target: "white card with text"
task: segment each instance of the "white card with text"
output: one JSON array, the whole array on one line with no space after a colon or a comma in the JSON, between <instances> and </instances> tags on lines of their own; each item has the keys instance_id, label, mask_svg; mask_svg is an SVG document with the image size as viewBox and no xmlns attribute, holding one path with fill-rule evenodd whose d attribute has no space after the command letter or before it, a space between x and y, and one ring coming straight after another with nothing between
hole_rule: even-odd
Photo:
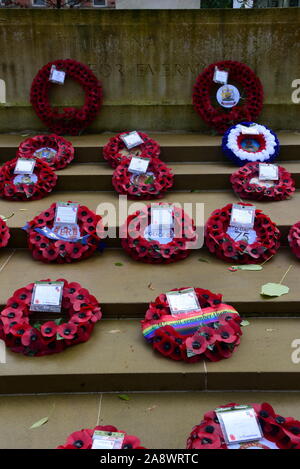
<instances>
[{"instance_id":1,"label":"white card with text","mask_svg":"<svg viewBox=\"0 0 300 469\"><path fill-rule=\"evenodd\" d=\"M30 310L35 311L50 311L61 312L61 305L64 282L36 282L34 286Z\"/></svg>"},{"instance_id":2,"label":"white card with text","mask_svg":"<svg viewBox=\"0 0 300 469\"><path fill-rule=\"evenodd\" d=\"M128 149L130 149L140 145L144 142L137 131L134 131L127 134L122 135L121 138Z\"/></svg>"},{"instance_id":3,"label":"white card with text","mask_svg":"<svg viewBox=\"0 0 300 469\"><path fill-rule=\"evenodd\" d=\"M18 158L14 171L14 174L32 174L36 163L36 159Z\"/></svg>"},{"instance_id":4,"label":"white card with text","mask_svg":"<svg viewBox=\"0 0 300 469\"><path fill-rule=\"evenodd\" d=\"M277 180L279 179L278 170L278 166L271 164L260 163L259 166L259 179L262 180Z\"/></svg>"},{"instance_id":5,"label":"white card with text","mask_svg":"<svg viewBox=\"0 0 300 469\"><path fill-rule=\"evenodd\" d=\"M198 301L194 288L189 288L184 290L167 292L166 294L168 303L170 308L171 314L174 315L181 313L185 313L193 311L202 311Z\"/></svg>"},{"instance_id":6,"label":"white card with text","mask_svg":"<svg viewBox=\"0 0 300 469\"><path fill-rule=\"evenodd\" d=\"M150 159L146 158L142 158L135 156L133 156L130 162L128 169L129 172L137 174L142 174L146 173L150 162Z\"/></svg>"},{"instance_id":7,"label":"white card with text","mask_svg":"<svg viewBox=\"0 0 300 469\"><path fill-rule=\"evenodd\" d=\"M74 203L66 203L60 202L56 204L56 209L55 222L53 223L72 224L76 224L77 220L78 204Z\"/></svg>"},{"instance_id":8,"label":"white card with text","mask_svg":"<svg viewBox=\"0 0 300 469\"><path fill-rule=\"evenodd\" d=\"M233 204L231 213L230 226L234 226L246 228L253 228L255 217L255 206L248 206L237 204Z\"/></svg>"},{"instance_id":9,"label":"white card with text","mask_svg":"<svg viewBox=\"0 0 300 469\"><path fill-rule=\"evenodd\" d=\"M225 440L227 444L243 442L247 441L258 440L262 438L262 434L260 426L259 426L255 411L252 407L245 406L245 408L238 408L238 407L228 410L223 410L217 409L216 413L220 423Z\"/></svg>"}]
</instances>

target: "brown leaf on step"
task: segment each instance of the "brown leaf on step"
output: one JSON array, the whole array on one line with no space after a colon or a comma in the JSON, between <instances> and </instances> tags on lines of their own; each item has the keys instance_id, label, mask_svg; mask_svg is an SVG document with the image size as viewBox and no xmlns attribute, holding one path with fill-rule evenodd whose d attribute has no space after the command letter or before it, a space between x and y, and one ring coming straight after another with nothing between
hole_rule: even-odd
<instances>
[{"instance_id":1,"label":"brown leaf on step","mask_svg":"<svg viewBox=\"0 0 300 469\"><path fill-rule=\"evenodd\" d=\"M115 330L110 330L109 333L113 334L121 332L122 331L117 329Z\"/></svg>"},{"instance_id":2,"label":"brown leaf on step","mask_svg":"<svg viewBox=\"0 0 300 469\"><path fill-rule=\"evenodd\" d=\"M152 283L149 283L148 286L149 289L153 291L154 289Z\"/></svg>"}]
</instances>

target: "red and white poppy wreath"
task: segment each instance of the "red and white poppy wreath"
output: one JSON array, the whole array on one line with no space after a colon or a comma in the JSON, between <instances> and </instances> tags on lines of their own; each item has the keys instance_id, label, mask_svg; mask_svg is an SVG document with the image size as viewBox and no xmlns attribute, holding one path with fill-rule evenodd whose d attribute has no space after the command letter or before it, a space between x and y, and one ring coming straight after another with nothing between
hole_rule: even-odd
<instances>
[{"instance_id":1,"label":"red and white poppy wreath","mask_svg":"<svg viewBox=\"0 0 300 469\"><path fill-rule=\"evenodd\" d=\"M131 199L153 199L162 198L165 192L173 186L174 176L170 170L162 161L157 158L153 158L151 159L146 173L140 174L134 174L128 171L131 159L124 158L115 170L113 174L112 183L115 189L119 194L126 195Z\"/></svg>"},{"instance_id":2,"label":"red and white poppy wreath","mask_svg":"<svg viewBox=\"0 0 300 469\"><path fill-rule=\"evenodd\" d=\"M211 361L218 361L224 358L229 358L239 344L242 333L240 325L241 319L238 313L232 306L222 303L222 295L212 293L211 291L199 288L194 288L201 310L192 312L175 315L171 314L166 294L160 294L149 306L145 318L141 323L144 337L152 345L153 349L165 356L177 361L184 361L192 363L207 359ZM180 291L186 288L179 288L172 291ZM188 351L193 352L189 357Z\"/></svg>"},{"instance_id":3,"label":"red and white poppy wreath","mask_svg":"<svg viewBox=\"0 0 300 469\"><path fill-rule=\"evenodd\" d=\"M0 248L5 247L6 247L10 238L10 232L8 227L5 221L0 217Z\"/></svg>"},{"instance_id":4,"label":"red and white poppy wreath","mask_svg":"<svg viewBox=\"0 0 300 469\"><path fill-rule=\"evenodd\" d=\"M232 125L242 121L251 121L255 120L261 111L263 103L263 89L260 80L248 66L240 62L227 60L213 63L206 68L197 78L193 91L193 104L196 111L206 123L209 126L215 128L221 135ZM228 109L220 106L215 103L215 99L212 94L216 94L218 85L213 81L216 66L220 70L227 70L229 73L229 82L233 82L236 86L240 87L244 95L243 102L236 105Z\"/></svg>"},{"instance_id":5,"label":"red and white poppy wreath","mask_svg":"<svg viewBox=\"0 0 300 469\"><path fill-rule=\"evenodd\" d=\"M53 134L49 135L40 135L26 139L20 144L16 155L20 158L39 158L48 163L51 168L55 170L59 170L64 168L71 163L74 158L74 148L71 142L60 136Z\"/></svg>"},{"instance_id":6,"label":"red and white poppy wreath","mask_svg":"<svg viewBox=\"0 0 300 469\"><path fill-rule=\"evenodd\" d=\"M24 229L28 234L28 247L31 251L34 259L47 263L54 262L59 264L75 262L88 258L96 251L99 246L99 240L104 231L101 216L97 215L85 206L79 204L77 216L77 223L79 227L80 235L79 239L70 240L54 234L52 230L54 224L56 209L56 203L53 203L50 207L27 223Z\"/></svg>"},{"instance_id":7,"label":"red and white poppy wreath","mask_svg":"<svg viewBox=\"0 0 300 469\"><path fill-rule=\"evenodd\" d=\"M278 201L288 199L295 191L295 182L290 173L286 169L281 166L278 166L278 180L274 181L267 181L259 180L259 162L251 162L240 168L231 175L230 180L233 189L236 194L241 197L239 198L263 201Z\"/></svg>"},{"instance_id":8,"label":"red and white poppy wreath","mask_svg":"<svg viewBox=\"0 0 300 469\"><path fill-rule=\"evenodd\" d=\"M102 88L100 83L89 67L77 61L69 59L59 60L48 63L39 70L32 83L30 94L30 100L33 107L38 116L47 127L54 133L58 135L62 135L66 134L73 135L77 135L90 125L97 115L100 109L102 101ZM51 69L54 65L57 71L65 72L66 76L78 82L82 87L85 93L85 100L84 104L81 108L69 107L63 108L62 113L59 108L54 108L50 105L49 98L50 90L55 84L49 80Z\"/></svg>"},{"instance_id":9,"label":"red and white poppy wreath","mask_svg":"<svg viewBox=\"0 0 300 469\"><path fill-rule=\"evenodd\" d=\"M57 176L48 164L40 159L36 160L36 162L33 173L28 181L26 181L26 176L22 182L22 177L16 178L14 171L18 158L6 162L0 169L0 197L14 201L22 201L37 200L42 198L49 194L55 187L57 180Z\"/></svg>"},{"instance_id":10,"label":"red and white poppy wreath","mask_svg":"<svg viewBox=\"0 0 300 469\"><path fill-rule=\"evenodd\" d=\"M267 215L263 214L261 210L256 209L255 214L255 219L253 229L255 232L255 242L249 243L244 239L236 241L226 232L230 223L232 204L229 204L222 208L215 210L210 216L206 224L205 231L205 238L206 244L210 252L214 254L222 260L236 264L258 264L268 259L276 253L280 246L280 232L276 225ZM239 204L246 206L251 206L251 204Z\"/></svg>"},{"instance_id":11,"label":"red and white poppy wreath","mask_svg":"<svg viewBox=\"0 0 300 469\"><path fill-rule=\"evenodd\" d=\"M162 244L162 240L151 238L151 204L143 209L138 211L133 214L128 216L126 223L121 229L120 233L121 237L121 244L124 249L133 259L152 264L165 263L171 263L186 258L190 253L190 246L197 241L197 235L195 226L193 221L181 208L175 207L173 211L174 229L174 236L165 240L165 244ZM160 204L166 206L165 202Z\"/></svg>"},{"instance_id":12,"label":"red and white poppy wreath","mask_svg":"<svg viewBox=\"0 0 300 469\"><path fill-rule=\"evenodd\" d=\"M131 149L127 149L126 145L121 137L126 135L128 132L122 132L110 138L108 142L103 148L103 156L104 158L112 168L116 168L120 164L124 158L129 158L132 156L138 156L142 158L158 158L160 154L160 145L156 141L152 139L146 134L142 132L137 132L143 141L142 144Z\"/></svg>"},{"instance_id":13,"label":"red and white poppy wreath","mask_svg":"<svg viewBox=\"0 0 300 469\"><path fill-rule=\"evenodd\" d=\"M97 426L93 429L84 429L75 432L70 435L67 439L65 445L60 445L55 449L79 449L83 450L92 448L93 440L93 436L95 431L99 431L113 433L120 433L125 434L121 449L125 450L128 449L146 449L140 445L141 443L138 437L132 435L128 435L126 432L119 430L116 427L109 425L105 426Z\"/></svg>"},{"instance_id":14,"label":"red and white poppy wreath","mask_svg":"<svg viewBox=\"0 0 300 469\"><path fill-rule=\"evenodd\" d=\"M294 255L298 258L300 258L300 222L297 222L291 227L288 235L288 239L289 245Z\"/></svg>"},{"instance_id":15,"label":"red and white poppy wreath","mask_svg":"<svg viewBox=\"0 0 300 469\"><path fill-rule=\"evenodd\" d=\"M300 422L292 417L284 417L276 413L271 405L267 402L260 404L256 403L251 405L254 409L262 430L263 436L263 440L256 442L242 443L240 449L300 449ZM206 413L202 422L194 427L187 441L187 449L229 449L226 445L218 418L215 411L212 410ZM234 403L220 406L224 408L230 408L238 405Z\"/></svg>"},{"instance_id":16,"label":"red and white poppy wreath","mask_svg":"<svg viewBox=\"0 0 300 469\"><path fill-rule=\"evenodd\" d=\"M64 283L62 301L62 312L66 315L66 319L59 319L31 325L30 320L31 313L30 308L34 284L32 283L15 291L12 297L8 299L5 307L0 314L0 337L11 351L29 356L42 356L60 352L69 346L88 341L93 330L95 323L101 319L102 314L97 299L78 283L74 282L68 282L63 279L56 280Z\"/></svg>"}]
</instances>

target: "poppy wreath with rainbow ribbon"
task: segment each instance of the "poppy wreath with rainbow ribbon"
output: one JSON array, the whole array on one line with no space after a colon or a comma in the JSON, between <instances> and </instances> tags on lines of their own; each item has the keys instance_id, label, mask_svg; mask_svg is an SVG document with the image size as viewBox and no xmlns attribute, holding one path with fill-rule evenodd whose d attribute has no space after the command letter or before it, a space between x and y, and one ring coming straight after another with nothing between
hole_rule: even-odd
<instances>
[{"instance_id":1,"label":"poppy wreath with rainbow ribbon","mask_svg":"<svg viewBox=\"0 0 300 469\"><path fill-rule=\"evenodd\" d=\"M170 170L162 161L157 158L153 158L151 159L146 173L140 174L135 174L128 171L131 159L124 158L113 174L112 183L115 189L119 194L126 195L132 199L153 199L162 198L164 193L170 188L172 188L174 177Z\"/></svg>"},{"instance_id":2,"label":"poppy wreath with rainbow ribbon","mask_svg":"<svg viewBox=\"0 0 300 469\"><path fill-rule=\"evenodd\" d=\"M104 229L101 216L96 214L83 205L79 205L77 215L77 222L81 236L72 240L68 234L64 236L53 231L56 209L56 203L53 203L50 207L37 216L32 220L28 222L24 229L28 234L28 248L32 251L33 259L47 263L53 262L60 264L69 263L82 260L91 256L99 247L99 238L103 238Z\"/></svg>"},{"instance_id":3,"label":"poppy wreath with rainbow ribbon","mask_svg":"<svg viewBox=\"0 0 300 469\"><path fill-rule=\"evenodd\" d=\"M251 122L243 122L229 128L222 138L222 151L232 162L240 166L242 166L250 162L272 163L277 158L280 148L279 140L274 132L265 126ZM242 133L245 127L251 128L253 125L258 133L256 134L246 133Z\"/></svg>"},{"instance_id":4,"label":"poppy wreath with rainbow ribbon","mask_svg":"<svg viewBox=\"0 0 300 469\"><path fill-rule=\"evenodd\" d=\"M165 356L177 361L183 361L192 363L207 359L211 361L218 361L224 358L229 358L239 344L242 333L240 325L241 319L238 313L232 306L222 303L222 296L201 288L194 288L201 310L174 315L171 314L166 294L159 295L149 306L144 319L141 323L144 337L152 345L153 349ZM177 291L185 290L186 287L172 290Z\"/></svg>"},{"instance_id":5,"label":"poppy wreath with rainbow ribbon","mask_svg":"<svg viewBox=\"0 0 300 469\"><path fill-rule=\"evenodd\" d=\"M88 341L93 330L95 323L101 319L102 315L98 300L77 282L68 282L64 279L58 279L57 282L63 282L62 309L62 313L66 315L66 319L62 318L48 321L43 323L35 322L31 326L30 319L31 311L30 311L34 282L28 285L15 291L12 297L8 299L5 307L0 314L0 337L11 351L29 356L42 356L60 352L66 348L73 345ZM51 282L48 278L45 282Z\"/></svg>"},{"instance_id":6,"label":"poppy wreath with rainbow ribbon","mask_svg":"<svg viewBox=\"0 0 300 469\"><path fill-rule=\"evenodd\" d=\"M146 207L128 216L127 221L120 231L122 248L135 260L153 264L166 263L166 264L178 261L187 257L190 253L191 245L197 241L198 237L193 220L180 208L175 206L173 208L173 219L174 223L172 236L165 238L155 237L151 232L151 204ZM164 203L157 203L156 206L163 205L163 206L172 205Z\"/></svg>"},{"instance_id":7,"label":"poppy wreath with rainbow ribbon","mask_svg":"<svg viewBox=\"0 0 300 469\"><path fill-rule=\"evenodd\" d=\"M289 245L294 255L298 258L300 258L300 222L297 222L291 227L288 235L288 239Z\"/></svg>"},{"instance_id":8,"label":"poppy wreath with rainbow ribbon","mask_svg":"<svg viewBox=\"0 0 300 469\"><path fill-rule=\"evenodd\" d=\"M64 168L71 163L74 158L74 148L71 142L60 136L53 134L49 135L40 135L29 138L20 143L17 153L18 158L40 158L48 163L50 167L55 170L59 170Z\"/></svg>"},{"instance_id":9,"label":"poppy wreath with rainbow ribbon","mask_svg":"<svg viewBox=\"0 0 300 469\"><path fill-rule=\"evenodd\" d=\"M250 404L254 409L263 433L263 440L241 443L239 449L300 449L300 422L292 417L286 417L276 414L272 406L265 402L260 404L258 403ZM194 427L187 441L187 449L228 449L221 428L216 412L213 410L206 413L200 424ZM222 406L218 408L233 408L239 404L230 403Z\"/></svg>"},{"instance_id":10,"label":"poppy wreath with rainbow ribbon","mask_svg":"<svg viewBox=\"0 0 300 469\"><path fill-rule=\"evenodd\" d=\"M69 59L59 60L48 63L39 70L32 83L30 94L30 101L36 113L43 123L54 133L58 135L62 135L66 134L73 135L77 135L90 125L97 115L100 109L102 101L102 88L100 83L89 67L77 61ZM67 77L71 78L81 85L85 93L85 100L84 104L81 108L69 107L65 107L62 111L57 108L52 108L49 102L49 95L54 83L49 80L51 69L54 65L58 71L64 71Z\"/></svg>"},{"instance_id":11,"label":"poppy wreath with rainbow ribbon","mask_svg":"<svg viewBox=\"0 0 300 469\"><path fill-rule=\"evenodd\" d=\"M5 247L6 247L10 238L10 232L8 227L4 219L0 216L0 248Z\"/></svg>"},{"instance_id":12,"label":"poppy wreath with rainbow ribbon","mask_svg":"<svg viewBox=\"0 0 300 469\"><path fill-rule=\"evenodd\" d=\"M14 171L18 158L14 158L3 165L0 170L0 197L13 201L22 201L37 200L42 198L49 194L55 187L57 180L57 176L49 165L40 159L37 158L33 173L29 178L27 175L18 175L14 174Z\"/></svg>"},{"instance_id":13,"label":"poppy wreath with rainbow ribbon","mask_svg":"<svg viewBox=\"0 0 300 469\"><path fill-rule=\"evenodd\" d=\"M209 65L198 77L194 86L193 93L193 102L194 108L208 126L215 128L222 135L233 123L237 123L243 121L252 121L260 114L263 103L263 88L259 79L251 69L245 64L235 61L221 61ZM229 73L229 81L238 86L242 89L245 96L243 104L239 104L227 109L215 104L212 95L216 93L219 85L213 81L216 66L220 70L227 70Z\"/></svg>"},{"instance_id":14,"label":"poppy wreath with rainbow ribbon","mask_svg":"<svg viewBox=\"0 0 300 469\"><path fill-rule=\"evenodd\" d=\"M121 449L125 450L128 449L146 449L140 445L141 443L138 437L132 435L128 435L126 432L119 430L116 427L109 425L106 426L97 426L93 429L83 429L70 434L66 441L65 445L60 445L55 449L91 449L93 442L93 435L95 431L100 431L112 433L120 433L125 434Z\"/></svg>"},{"instance_id":15,"label":"poppy wreath with rainbow ribbon","mask_svg":"<svg viewBox=\"0 0 300 469\"><path fill-rule=\"evenodd\" d=\"M206 224L205 231L205 238L206 244L210 252L214 254L222 260L236 264L258 264L270 258L276 253L280 246L280 232L276 225L267 215L263 214L261 210L256 209L255 214L255 219L253 228L250 234L245 233L245 237L239 240L233 239L227 232L230 223L232 204L229 204L222 208L215 210L210 216ZM253 242L248 242L249 236L254 238ZM251 206L251 204L244 204L242 203L238 205Z\"/></svg>"},{"instance_id":16,"label":"poppy wreath with rainbow ribbon","mask_svg":"<svg viewBox=\"0 0 300 469\"><path fill-rule=\"evenodd\" d=\"M158 158L160 154L160 145L156 141L152 139L146 134L142 132L137 132L143 141L143 143L131 149L127 149L125 144L121 137L127 135L127 132L122 132L110 138L108 142L103 148L103 156L110 166L115 169L122 161L125 158L130 158L133 156L138 156L142 158Z\"/></svg>"},{"instance_id":17,"label":"poppy wreath with rainbow ribbon","mask_svg":"<svg viewBox=\"0 0 300 469\"><path fill-rule=\"evenodd\" d=\"M291 196L295 191L295 182L289 172L281 166L278 166L278 180L270 181L272 180L265 181L259 179L259 162L251 162L240 168L231 175L230 180L233 190L240 198L264 201L277 201L284 200Z\"/></svg>"}]
</instances>

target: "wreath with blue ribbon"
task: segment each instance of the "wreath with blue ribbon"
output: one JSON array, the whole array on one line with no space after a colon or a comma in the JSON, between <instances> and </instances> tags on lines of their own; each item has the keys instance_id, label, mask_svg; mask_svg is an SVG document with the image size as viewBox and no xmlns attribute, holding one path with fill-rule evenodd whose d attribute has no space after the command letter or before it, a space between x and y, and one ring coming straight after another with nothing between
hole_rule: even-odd
<instances>
[{"instance_id":1,"label":"wreath with blue ribbon","mask_svg":"<svg viewBox=\"0 0 300 469\"><path fill-rule=\"evenodd\" d=\"M85 206L79 204L77 218L77 222L80 234L77 238L71 239L67 235L63 236L53 230L56 208L56 203L53 203L50 208L38 215L23 228L28 233L28 246L32 253L34 259L47 263L55 262L60 264L73 262L82 260L91 256L97 249L101 251L104 243L99 240L103 238L104 229L101 216L97 215Z\"/></svg>"}]
</instances>

